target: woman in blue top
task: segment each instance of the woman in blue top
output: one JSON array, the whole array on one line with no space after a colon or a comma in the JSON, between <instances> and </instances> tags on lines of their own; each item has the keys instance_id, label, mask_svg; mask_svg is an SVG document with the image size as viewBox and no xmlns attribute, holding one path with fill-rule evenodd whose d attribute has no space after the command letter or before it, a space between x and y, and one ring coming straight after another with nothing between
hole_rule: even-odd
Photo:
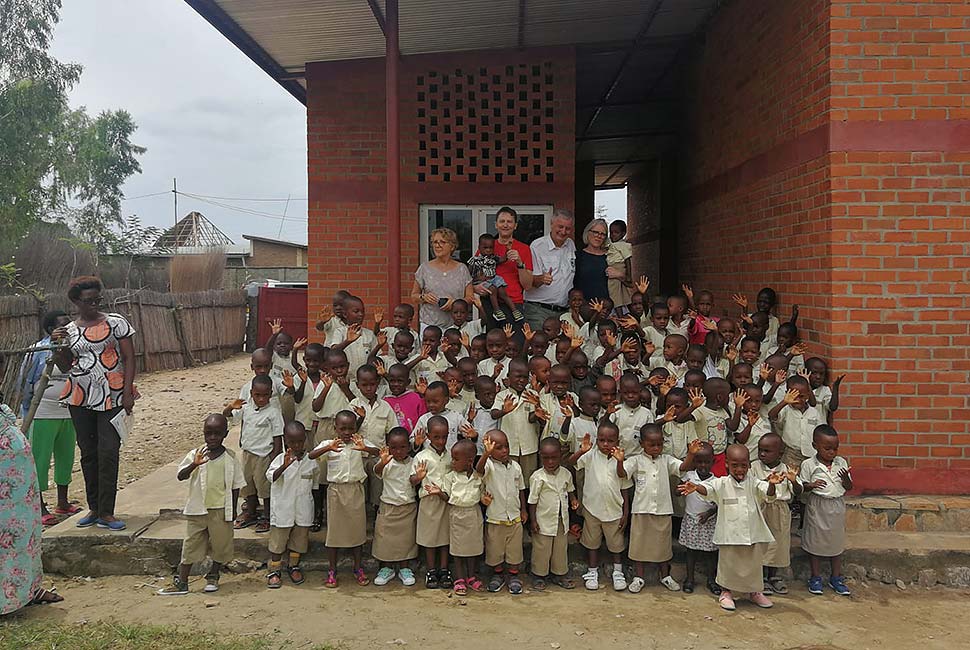
<instances>
[{"instance_id":1,"label":"woman in blue top","mask_svg":"<svg viewBox=\"0 0 970 650\"><path fill-rule=\"evenodd\" d=\"M598 218L592 220L585 228L583 234L583 241L586 245L584 249L576 251L576 262L574 282L574 287L581 290L586 301L595 300L603 300L609 298L606 252L609 246L608 227L604 219Z\"/></svg>"}]
</instances>

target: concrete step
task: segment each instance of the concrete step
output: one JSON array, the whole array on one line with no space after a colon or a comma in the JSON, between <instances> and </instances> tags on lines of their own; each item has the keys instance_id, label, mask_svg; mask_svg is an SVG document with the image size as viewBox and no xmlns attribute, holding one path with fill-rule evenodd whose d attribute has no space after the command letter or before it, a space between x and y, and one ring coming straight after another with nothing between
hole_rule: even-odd
<instances>
[{"instance_id":1,"label":"concrete step","mask_svg":"<svg viewBox=\"0 0 970 650\"><path fill-rule=\"evenodd\" d=\"M847 515L846 527L848 531L855 532L875 531L873 532L892 531L904 533L917 532L970 532L970 497L965 496L904 495L906 496L875 496L851 497L846 499Z\"/></svg>"}]
</instances>

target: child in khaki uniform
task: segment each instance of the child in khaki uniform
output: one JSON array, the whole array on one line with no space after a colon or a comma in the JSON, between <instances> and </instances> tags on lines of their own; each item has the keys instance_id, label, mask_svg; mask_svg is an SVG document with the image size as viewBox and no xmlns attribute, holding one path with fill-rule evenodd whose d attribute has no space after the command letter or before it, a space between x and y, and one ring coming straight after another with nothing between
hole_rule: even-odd
<instances>
[{"instance_id":1,"label":"child in khaki uniform","mask_svg":"<svg viewBox=\"0 0 970 650\"><path fill-rule=\"evenodd\" d=\"M275 589L281 586L282 553L289 550L287 570L290 578L294 584L302 584L305 578L299 565L300 558L308 549L310 528L313 523L313 498L312 491L316 484L317 464L305 454L307 436L305 427L297 420L286 425L284 432L285 453L276 456L267 470L266 477L271 483L271 497L274 507L271 516L271 528L268 546L270 556L267 586Z\"/></svg>"},{"instance_id":2,"label":"child in khaki uniform","mask_svg":"<svg viewBox=\"0 0 970 650\"><path fill-rule=\"evenodd\" d=\"M203 428L205 445L188 453L180 464L177 477L179 481L189 480L189 495L183 513L186 519L186 532L178 574L174 579L174 586L158 591L162 595L183 595L188 593L188 580L192 564L203 561L208 555L212 560L212 566L206 578L205 592L214 592L218 590L220 567L233 559L233 523L240 488L246 484L241 467L234 454L223 446L228 430L228 421L224 415L212 414L205 419Z\"/></svg>"},{"instance_id":3,"label":"child in khaki uniform","mask_svg":"<svg viewBox=\"0 0 970 650\"><path fill-rule=\"evenodd\" d=\"M531 475L528 501L532 540L531 566L533 577L533 590L545 591L547 576L552 573L552 582L565 589L573 589L575 585L568 577L567 534L569 523L569 510L578 510L579 502L575 495L572 476L568 470L561 466L562 450L558 437L547 437L540 442L539 453L541 468Z\"/></svg>"},{"instance_id":4,"label":"child in khaki uniform","mask_svg":"<svg viewBox=\"0 0 970 650\"><path fill-rule=\"evenodd\" d=\"M781 463L783 443L778 434L768 433L758 440L759 458L751 463L751 473L757 480L766 480L771 473L776 472L785 474L787 479L776 486L776 499L763 504L762 509L766 523L774 538L774 542L768 544L764 558L764 591L779 594L788 594L788 588L778 569L790 567L791 517L790 505L794 497L799 496L801 492L801 486L797 480L797 473Z\"/></svg>"},{"instance_id":5,"label":"child in khaki uniform","mask_svg":"<svg viewBox=\"0 0 970 650\"><path fill-rule=\"evenodd\" d=\"M493 568L494 573L488 584L488 592L499 592L505 582L505 568L508 572L508 586L511 594L521 594L522 584L519 574L520 565L523 561L523 525L528 519L525 495L525 484L521 467L509 456L509 442L505 433L499 430L491 430L484 437L484 452L477 463L476 472L483 478L485 489L483 501L486 505L485 546L486 564ZM476 585L468 584L475 591Z\"/></svg>"},{"instance_id":6,"label":"child in khaki uniform","mask_svg":"<svg viewBox=\"0 0 970 650\"><path fill-rule=\"evenodd\" d=\"M410 480L414 472L415 461L410 455L409 431L402 427L394 427L386 436L386 446L382 448L379 461L375 467L375 474L381 479L382 487L379 510L375 524L372 554L382 565L374 581L377 586L385 586L397 575L405 586L415 585L415 577L408 563L419 555L416 539L417 506L414 486Z\"/></svg>"}]
</instances>

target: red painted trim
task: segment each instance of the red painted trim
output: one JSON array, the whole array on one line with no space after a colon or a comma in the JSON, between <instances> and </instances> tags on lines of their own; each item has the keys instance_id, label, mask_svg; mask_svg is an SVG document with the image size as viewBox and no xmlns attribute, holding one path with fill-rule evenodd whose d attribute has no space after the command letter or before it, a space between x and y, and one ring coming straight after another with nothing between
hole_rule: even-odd
<instances>
[{"instance_id":1,"label":"red painted trim","mask_svg":"<svg viewBox=\"0 0 970 650\"><path fill-rule=\"evenodd\" d=\"M947 495L970 495L970 470L949 469L945 470L931 469L881 469L853 468L852 473L855 486L854 494L924 494Z\"/></svg>"},{"instance_id":2,"label":"red painted trim","mask_svg":"<svg viewBox=\"0 0 970 650\"><path fill-rule=\"evenodd\" d=\"M927 151L960 152L970 151L970 120L940 120L936 121L862 121L832 122L806 132L786 142L781 143L711 178L685 190L683 194L688 205L695 205L752 184L766 177L809 162L832 152L847 151L883 151L892 152Z\"/></svg>"}]
</instances>

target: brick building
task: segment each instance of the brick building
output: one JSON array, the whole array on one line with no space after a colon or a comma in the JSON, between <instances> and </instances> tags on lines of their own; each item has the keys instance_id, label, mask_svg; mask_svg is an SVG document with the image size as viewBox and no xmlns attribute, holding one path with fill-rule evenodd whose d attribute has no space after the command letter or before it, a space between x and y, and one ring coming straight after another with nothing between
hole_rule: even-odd
<instances>
[{"instance_id":1,"label":"brick building","mask_svg":"<svg viewBox=\"0 0 970 650\"><path fill-rule=\"evenodd\" d=\"M837 421L858 485L871 492L970 493L970 207L970 7L964 0L907 2L888 0L604 0L598 3L515 0L403 3L398 21L394 2L280 0L276 2L186 1L308 107L310 312L317 310L337 288L352 287L371 305L387 305L423 258L427 230L443 223L459 230L464 255L500 204L516 205L526 216L520 239L541 235L554 206L574 209L581 224L592 216L594 189L626 186L636 272L649 274L659 291L672 291L683 281L715 291L717 313L734 312L729 295L771 285L780 293L780 316L799 304L803 339L838 372L848 373ZM385 60L385 44L402 53Z\"/></svg>"}]
</instances>

